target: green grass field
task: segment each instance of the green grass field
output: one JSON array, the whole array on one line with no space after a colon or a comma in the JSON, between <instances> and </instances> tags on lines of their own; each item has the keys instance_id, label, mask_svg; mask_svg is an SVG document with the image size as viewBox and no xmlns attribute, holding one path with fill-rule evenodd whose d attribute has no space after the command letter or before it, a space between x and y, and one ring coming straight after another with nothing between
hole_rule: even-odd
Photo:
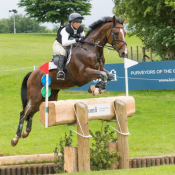
<instances>
[{"instance_id":1,"label":"green grass field","mask_svg":"<svg viewBox=\"0 0 175 175\"><path fill-rule=\"evenodd\" d=\"M121 170L114 170L98 171L98 172L96 171L92 172L92 171L88 173L77 173L69 174L69 173L65 175L98 175L96 174L101 175L173 175L175 171L175 165L164 165L162 166L157 167L143 168L137 169ZM63 175L62 173L61 175Z\"/></svg>"},{"instance_id":2,"label":"green grass field","mask_svg":"<svg viewBox=\"0 0 175 175\"><path fill-rule=\"evenodd\" d=\"M12 147L10 143L11 139L14 138L19 120L19 114L22 109L22 106L20 98L20 89L23 78L28 72L33 70L34 65L37 67L48 61L50 61L53 53L52 48L52 44L55 40L56 34L0 34L0 41L0 126L0 154L5 155L13 155L36 154L52 153L57 143L59 143L60 138L63 137L65 132L69 132L68 128L64 126L58 126L46 128L40 123L39 112L33 118L33 128L28 138L24 139L21 139L16 147ZM135 98L136 106L136 112L132 117L128 118L128 125L130 134L129 139L129 157L144 156L162 155L175 154L175 134L174 129L175 115L173 110L175 102L175 94L174 90L151 90L147 91L130 91L129 94ZM76 93L72 91L61 91L58 98L62 100L67 99L71 99L92 98L92 95L86 92L78 91ZM122 63L123 59L119 58L117 52L105 50L106 63ZM134 37L130 38L126 37L128 47L133 46L141 45L141 41ZM109 91L100 96L106 97L111 96L118 96L125 95L124 91ZM90 130L95 131L101 127L101 121L90 121ZM75 147L77 143L77 137L74 133L73 144ZM175 169L174 166L168 166L170 172ZM76 130L76 126L70 126L71 128ZM165 166L163 166L160 171L164 171ZM107 174L114 174L113 171L108 172ZM114 122L109 124L115 127ZM139 174L136 170L130 171ZM152 167L147 170L152 172ZM116 174L120 174L118 170ZM160 172L155 168L155 171ZM26 122L24 125L24 130L25 128Z\"/></svg>"}]
</instances>

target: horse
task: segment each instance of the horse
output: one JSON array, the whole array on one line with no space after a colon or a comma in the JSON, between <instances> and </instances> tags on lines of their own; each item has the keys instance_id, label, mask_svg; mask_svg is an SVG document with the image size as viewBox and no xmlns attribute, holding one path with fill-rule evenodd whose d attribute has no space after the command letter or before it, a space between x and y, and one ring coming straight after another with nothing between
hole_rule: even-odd
<instances>
[{"instance_id":1,"label":"horse","mask_svg":"<svg viewBox=\"0 0 175 175\"><path fill-rule=\"evenodd\" d=\"M49 87L51 88L51 94L48 101L57 101L58 97L58 94L61 89L68 89L73 87L80 86L84 85L96 79L101 79L101 81L96 84L95 87L90 87L88 91L90 93L94 93L94 90L98 90L100 94L106 90L107 83L113 79L113 75L112 75L104 69L105 60L103 52L104 47L109 47L104 45L107 43L111 45L110 48L118 52L120 58L124 58L128 54L127 45L125 39L125 35L126 33L123 26L125 19L120 20L114 16L112 17L104 17L93 23L89 27L89 29L86 35L83 43L77 43L72 46L72 50L70 62L66 65L64 70L66 74L64 81L58 81L56 78L57 73L57 69L51 70L49 72L49 76L51 77L52 81ZM43 86L41 82L41 78L45 73L38 68L32 72L30 72L24 77L21 88L21 98L23 109L20 113L20 118L15 137L11 141L11 146L16 146L20 138L26 138L31 131L32 125L32 119L34 115L39 109L40 104L45 100L41 94L41 90ZM26 129L22 134L23 125L25 120L27 121Z\"/></svg>"}]
</instances>

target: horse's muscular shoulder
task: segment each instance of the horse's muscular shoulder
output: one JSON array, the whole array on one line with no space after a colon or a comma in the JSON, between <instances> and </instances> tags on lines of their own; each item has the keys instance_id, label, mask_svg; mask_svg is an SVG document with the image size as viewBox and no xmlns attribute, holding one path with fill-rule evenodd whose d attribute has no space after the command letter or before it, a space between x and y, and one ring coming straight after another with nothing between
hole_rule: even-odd
<instances>
[{"instance_id":1,"label":"horse's muscular shoulder","mask_svg":"<svg viewBox=\"0 0 175 175\"><path fill-rule=\"evenodd\" d=\"M95 54L89 54L86 59L85 61L87 62L85 63L92 64L92 65L98 62L97 58Z\"/></svg>"},{"instance_id":2,"label":"horse's muscular shoulder","mask_svg":"<svg viewBox=\"0 0 175 175\"><path fill-rule=\"evenodd\" d=\"M101 63L101 67L100 65L100 64L96 56L96 55L91 54L91 55L88 56L86 60L86 63L87 67L90 67L97 70L104 65L102 61Z\"/></svg>"}]
</instances>

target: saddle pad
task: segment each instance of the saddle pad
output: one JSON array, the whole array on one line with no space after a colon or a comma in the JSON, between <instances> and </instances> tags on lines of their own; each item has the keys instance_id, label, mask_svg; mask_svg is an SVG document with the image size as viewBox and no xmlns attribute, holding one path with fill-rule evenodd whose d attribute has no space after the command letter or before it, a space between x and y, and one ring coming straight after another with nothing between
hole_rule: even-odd
<instances>
[{"instance_id":1,"label":"saddle pad","mask_svg":"<svg viewBox=\"0 0 175 175\"><path fill-rule=\"evenodd\" d=\"M49 70L57 69L57 65L54 64L54 62L49 62Z\"/></svg>"}]
</instances>

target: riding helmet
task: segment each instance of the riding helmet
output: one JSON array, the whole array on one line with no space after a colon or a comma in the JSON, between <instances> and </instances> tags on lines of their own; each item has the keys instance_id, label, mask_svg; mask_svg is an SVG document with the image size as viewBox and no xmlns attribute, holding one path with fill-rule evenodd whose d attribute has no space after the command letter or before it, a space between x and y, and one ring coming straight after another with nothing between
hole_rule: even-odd
<instances>
[{"instance_id":1,"label":"riding helmet","mask_svg":"<svg viewBox=\"0 0 175 175\"><path fill-rule=\"evenodd\" d=\"M71 13L69 16L68 21L71 22L80 22L81 24L83 17L78 13Z\"/></svg>"}]
</instances>

